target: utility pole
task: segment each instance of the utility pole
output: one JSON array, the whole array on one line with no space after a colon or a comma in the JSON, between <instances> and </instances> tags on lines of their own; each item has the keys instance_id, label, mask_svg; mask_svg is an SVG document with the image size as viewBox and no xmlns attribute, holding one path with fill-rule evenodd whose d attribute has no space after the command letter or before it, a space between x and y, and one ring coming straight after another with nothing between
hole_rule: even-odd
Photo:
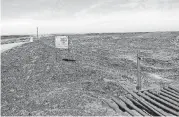
<instances>
[{"instance_id":1,"label":"utility pole","mask_svg":"<svg viewBox=\"0 0 179 117\"><path fill-rule=\"evenodd\" d=\"M139 90L141 90L141 80L140 67L140 61L141 59L139 54L140 52L138 49L137 54L137 85L136 89Z\"/></svg>"},{"instance_id":2,"label":"utility pole","mask_svg":"<svg viewBox=\"0 0 179 117\"><path fill-rule=\"evenodd\" d=\"M37 40L38 38L38 26L37 28Z\"/></svg>"}]
</instances>

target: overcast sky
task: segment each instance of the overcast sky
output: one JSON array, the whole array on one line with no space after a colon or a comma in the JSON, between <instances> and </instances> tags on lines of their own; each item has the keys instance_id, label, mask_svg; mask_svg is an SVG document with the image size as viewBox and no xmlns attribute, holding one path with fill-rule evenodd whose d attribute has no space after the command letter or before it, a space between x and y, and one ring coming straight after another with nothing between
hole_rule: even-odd
<instances>
[{"instance_id":1,"label":"overcast sky","mask_svg":"<svg viewBox=\"0 0 179 117\"><path fill-rule=\"evenodd\" d=\"M36 33L36 28L38 25L40 33L77 33L100 32L129 32L152 31L179 31L179 0L2 0L2 8L1 17L2 25L1 34L31 34Z\"/></svg>"}]
</instances>

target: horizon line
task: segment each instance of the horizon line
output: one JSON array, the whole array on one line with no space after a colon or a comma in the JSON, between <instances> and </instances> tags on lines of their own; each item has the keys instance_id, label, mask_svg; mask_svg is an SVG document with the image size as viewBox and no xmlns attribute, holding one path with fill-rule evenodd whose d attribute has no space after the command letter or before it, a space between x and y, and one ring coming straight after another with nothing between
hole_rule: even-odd
<instances>
[{"instance_id":1,"label":"horizon line","mask_svg":"<svg viewBox=\"0 0 179 117\"><path fill-rule=\"evenodd\" d=\"M133 32L135 31L123 32L94 32L80 33L43 33L38 35L65 35L63 34L70 35L78 35L93 34L115 34L122 33L120 34L125 33L148 33L163 32L179 32L179 30L174 30L176 31L139 31ZM33 34L1 34L1 38L3 36L9 36L22 35L23 36L24 35L28 36L29 35L37 35L35 33Z\"/></svg>"}]
</instances>

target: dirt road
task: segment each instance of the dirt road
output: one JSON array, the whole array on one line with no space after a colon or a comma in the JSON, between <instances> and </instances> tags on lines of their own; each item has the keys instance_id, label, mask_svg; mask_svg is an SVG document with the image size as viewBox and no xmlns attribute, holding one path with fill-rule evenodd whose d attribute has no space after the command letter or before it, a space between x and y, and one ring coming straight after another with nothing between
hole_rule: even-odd
<instances>
[{"instance_id":1,"label":"dirt road","mask_svg":"<svg viewBox=\"0 0 179 117\"><path fill-rule=\"evenodd\" d=\"M1 45L0 52L1 50L1 54L2 53L7 50L11 49L17 46L22 46L20 45L27 43L25 42L21 42L17 43L5 44Z\"/></svg>"}]
</instances>

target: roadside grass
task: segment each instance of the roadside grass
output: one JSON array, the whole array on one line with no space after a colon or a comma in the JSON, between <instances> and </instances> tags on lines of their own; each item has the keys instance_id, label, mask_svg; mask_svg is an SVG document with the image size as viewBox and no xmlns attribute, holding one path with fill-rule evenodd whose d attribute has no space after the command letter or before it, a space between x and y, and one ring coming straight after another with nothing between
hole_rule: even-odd
<instances>
[{"instance_id":1,"label":"roadside grass","mask_svg":"<svg viewBox=\"0 0 179 117\"><path fill-rule=\"evenodd\" d=\"M134 90L136 86L137 76L136 53L139 48L141 52L140 54L142 58L141 63L141 70L142 84L143 88L159 87L161 81L168 79L168 84L177 84L179 81L177 75L179 75L178 61L179 59L179 48L177 48L169 38L173 38L179 34L177 33L153 33L115 34L83 35L75 35L69 36L70 42L70 51L62 50L54 48L54 37L52 36L37 40L32 43L28 43L16 48L8 50L1 54L1 112L3 116L12 115L20 116L21 115L25 116L32 115L36 116L39 115L45 116L46 115L50 116L56 115L60 116L68 115L77 116L81 115L86 116L99 115L103 116L118 115L108 107L103 107L101 101L103 98L108 99L110 95L123 95L127 92L121 87L125 87L129 90ZM61 60L65 58L77 60L73 62ZM148 74L154 74L152 76ZM155 76L161 76L159 77L153 77Z\"/></svg>"}]
</instances>

